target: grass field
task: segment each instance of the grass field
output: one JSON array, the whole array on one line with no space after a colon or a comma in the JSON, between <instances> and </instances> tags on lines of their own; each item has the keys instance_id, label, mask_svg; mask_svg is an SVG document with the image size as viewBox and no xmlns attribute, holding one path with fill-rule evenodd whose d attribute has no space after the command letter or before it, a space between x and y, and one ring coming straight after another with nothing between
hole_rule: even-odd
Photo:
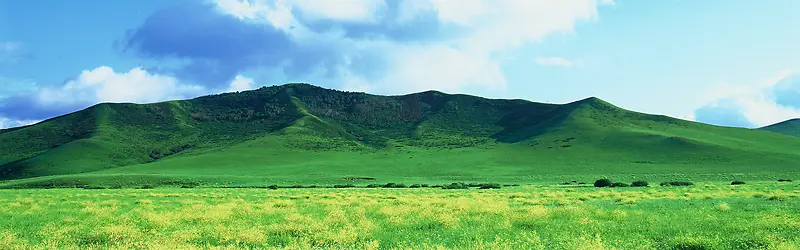
<instances>
[{"instance_id":1,"label":"grass field","mask_svg":"<svg viewBox=\"0 0 800 250\"><path fill-rule=\"evenodd\" d=\"M101 190L49 189L0 190L0 249L126 249L137 248L160 249L302 249L319 248L342 249L797 249L800 244L800 187L792 182L757 182L734 186L729 183L705 182L689 187L662 187L596 188L585 185L550 185L509 187L487 190L448 190L429 188L405 189L219 189L211 188L107 189Z\"/></svg>"}]
</instances>

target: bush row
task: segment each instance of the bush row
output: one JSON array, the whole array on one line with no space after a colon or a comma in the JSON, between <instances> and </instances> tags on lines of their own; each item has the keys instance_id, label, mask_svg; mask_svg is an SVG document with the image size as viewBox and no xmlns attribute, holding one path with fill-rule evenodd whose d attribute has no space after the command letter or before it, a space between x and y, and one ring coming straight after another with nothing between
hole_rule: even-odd
<instances>
[{"instance_id":1,"label":"bush row","mask_svg":"<svg viewBox=\"0 0 800 250\"><path fill-rule=\"evenodd\" d=\"M599 179L595 181L594 186L597 187L646 187L650 185L647 181L634 181L634 182L630 184L619 182L613 182L612 180L608 179Z\"/></svg>"},{"instance_id":2,"label":"bush row","mask_svg":"<svg viewBox=\"0 0 800 250\"><path fill-rule=\"evenodd\" d=\"M362 187L369 188L431 188L454 189L466 189L470 188L487 189L499 189L503 187L515 186L519 186L519 184L513 184L503 185L495 183L455 183L440 185L418 184L407 185L400 183L388 183L384 184L369 184ZM273 190L281 188L354 188L359 187L352 184L338 184L331 186L318 186L314 185L308 186L297 185L289 186L281 186L275 185L255 187L249 187L252 188L260 188L273 189ZM232 188L249 188L247 187L229 187Z\"/></svg>"},{"instance_id":3,"label":"bush row","mask_svg":"<svg viewBox=\"0 0 800 250\"><path fill-rule=\"evenodd\" d=\"M431 188L454 189L466 189L470 188L487 189L498 189L503 187L516 186L520 184L476 183L465 183L460 182L440 185L418 184L407 185L401 183L369 184L363 187L368 188ZM285 188L356 188L355 184L337 184L332 186L304 185L280 186L276 185L262 186L242 186L224 187L227 188L257 188L274 189ZM609 179L597 179L594 184L595 187L649 187L648 181L635 181L630 184L619 182L615 182ZM117 184L110 186L86 185L76 185L75 188L88 189L123 189L122 185ZM685 181L670 181L660 183L660 186L690 186L695 185L691 182ZM201 183L191 182L181 184L180 188L195 188L200 186ZM152 189L157 186L150 184L145 184L140 186L129 188L144 189ZM736 180L729 185L742 185L746 184L744 181ZM581 184L585 184L584 182L573 181L569 182L565 182L564 185ZM789 179L778 179L777 182L793 182Z\"/></svg>"}]
</instances>

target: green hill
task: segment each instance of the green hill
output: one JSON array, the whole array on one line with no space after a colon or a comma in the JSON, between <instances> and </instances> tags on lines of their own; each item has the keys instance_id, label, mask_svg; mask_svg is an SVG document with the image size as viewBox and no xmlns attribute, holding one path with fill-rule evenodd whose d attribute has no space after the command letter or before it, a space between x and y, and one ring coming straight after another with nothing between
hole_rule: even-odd
<instances>
[{"instance_id":1,"label":"green hill","mask_svg":"<svg viewBox=\"0 0 800 250\"><path fill-rule=\"evenodd\" d=\"M137 185L144 183L178 184L186 182L198 182L212 185L321 184L352 182L360 179L366 182L443 183L452 181L522 183L579 179L586 181L602 176L624 179L693 179L726 180L732 176L747 178L798 177L800 140L767 131L720 127L670 118L627 111L596 98L590 98L562 105L537 103L521 100L496 100L464 95L453 95L432 91L401 96L382 96L325 89L305 84L288 84L238 93L228 93L187 100L148 104L101 104L30 126L0 131L0 177L7 186L65 186L78 184Z\"/></svg>"},{"instance_id":2,"label":"green hill","mask_svg":"<svg viewBox=\"0 0 800 250\"><path fill-rule=\"evenodd\" d=\"M800 137L800 118L796 118L798 119L793 119L782 122L764 127L759 129L764 130L783 134L798 137Z\"/></svg>"}]
</instances>

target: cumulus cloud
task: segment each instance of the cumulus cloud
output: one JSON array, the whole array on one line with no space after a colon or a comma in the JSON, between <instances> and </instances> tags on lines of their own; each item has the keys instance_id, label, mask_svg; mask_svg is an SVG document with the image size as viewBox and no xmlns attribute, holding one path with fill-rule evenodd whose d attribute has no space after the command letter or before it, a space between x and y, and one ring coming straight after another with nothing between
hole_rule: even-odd
<instances>
[{"instance_id":1,"label":"cumulus cloud","mask_svg":"<svg viewBox=\"0 0 800 250\"><path fill-rule=\"evenodd\" d=\"M255 88L255 83L253 79L239 75L237 75L231 82L229 87L226 92L238 92L242 91L251 90Z\"/></svg>"},{"instance_id":2,"label":"cumulus cloud","mask_svg":"<svg viewBox=\"0 0 800 250\"><path fill-rule=\"evenodd\" d=\"M214 0L210 4L191 1L152 14L140 27L130 31L123 43L125 49L147 58L184 60L186 64L170 70L177 76L201 82L208 86L223 86L243 71L262 68L281 70L291 80L304 80L311 75L324 75L328 84L341 84L337 87L392 92L404 92L431 89L457 90L469 86L500 89L506 86L497 55L553 34L570 33L578 22L595 20L598 6L609 1L587 0L390 0L359 0L324 2L308 0Z\"/></svg>"},{"instance_id":3,"label":"cumulus cloud","mask_svg":"<svg viewBox=\"0 0 800 250\"><path fill-rule=\"evenodd\" d=\"M204 88L197 86L180 84L174 77L151 74L140 68L134 68L127 72L118 73L108 66L103 66L90 70L84 70L76 79L68 81L64 86L48 88L42 88L38 94L38 101L47 105L69 104L79 102L118 102L147 103L173 99L180 99L195 96L205 92Z\"/></svg>"},{"instance_id":4,"label":"cumulus cloud","mask_svg":"<svg viewBox=\"0 0 800 250\"><path fill-rule=\"evenodd\" d=\"M75 111L97 103L106 102L122 102L145 103L188 98L209 93L205 88L193 85L181 84L175 77L152 74L138 67L125 72L115 72L111 67L103 66L91 70L85 70L73 79L68 81L62 85L47 87L43 87L36 91L7 97L0 99L0 117L11 120L40 120Z\"/></svg>"},{"instance_id":5,"label":"cumulus cloud","mask_svg":"<svg viewBox=\"0 0 800 250\"><path fill-rule=\"evenodd\" d=\"M558 57L537 57L539 58L535 58L535 62L539 65L546 66L569 67L571 67L576 64L573 61L566 59Z\"/></svg>"},{"instance_id":6,"label":"cumulus cloud","mask_svg":"<svg viewBox=\"0 0 800 250\"><path fill-rule=\"evenodd\" d=\"M358 22L375 22L377 18L376 15L378 10L387 6L384 0L359 0L337 1L300 0L295 0L291 1L285 1L289 4L300 11L299 12L311 19L329 19L341 21Z\"/></svg>"},{"instance_id":7,"label":"cumulus cloud","mask_svg":"<svg viewBox=\"0 0 800 250\"><path fill-rule=\"evenodd\" d=\"M143 57L155 59L184 59L188 62L177 69L164 69L182 79L199 82L212 87L223 87L240 71L260 65L271 66L283 66L297 69L299 73L305 73L308 68L293 67L289 59L297 49L285 32L273 26L245 21L239 19L253 15L245 11L248 6L240 7L236 15L220 15L215 7L205 5L198 1L188 1L183 4L160 10L149 16L139 28L129 31L122 44L126 51L132 51Z\"/></svg>"},{"instance_id":8,"label":"cumulus cloud","mask_svg":"<svg viewBox=\"0 0 800 250\"><path fill-rule=\"evenodd\" d=\"M709 96L712 101L695 111L694 118L698 121L717 125L752 128L765 126L791 119L800 117L800 101L798 101L800 90L800 84L797 80L797 76L788 71L784 71L777 76L756 84L745 86L721 86L710 92Z\"/></svg>"},{"instance_id":9,"label":"cumulus cloud","mask_svg":"<svg viewBox=\"0 0 800 250\"><path fill-rule=\"evenodd\" d=\"M457 91L464 86L479 86L492 90L504 88L505 79L501 71L499 63L479 53L473 53L445 46L398 47L389 66L392 70L386 73L380 78L374 80L378 92L402 92L410 89L417 91L426 90Z\"/></svg>"}]
</instances>

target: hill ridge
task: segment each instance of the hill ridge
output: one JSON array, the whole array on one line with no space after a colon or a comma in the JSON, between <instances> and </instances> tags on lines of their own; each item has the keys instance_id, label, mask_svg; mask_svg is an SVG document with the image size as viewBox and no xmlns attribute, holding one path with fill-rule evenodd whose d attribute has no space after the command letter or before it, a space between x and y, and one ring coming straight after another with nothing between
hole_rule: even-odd
<instances>
[{"instance_id":1,"label":"hill ridge","mask_svg":"<svg viewBox=\"0 0 800 250\"><path fill-rule=\"evenodd\" d=\"M722 167L729 165L744 169L749 165L766 163L778 166L798 160L800 141L770 132L720 127L661 116L628 111L594 96L565 104L547 104L515 99L490 99L477 96L430 91L394 96L385 96L329 89L305 83L290 83L251 90L147 104L105 103L24 127L0 131L0 180L96 173L106 175L138 173L177 176L202 169L201 173L291 176L320 172L320 176L333 176L342 174L369 175L399 169L423 168L430 172L439 165L448 170L434 175L471 175L475 166L513 166L515 173L538 172L537 167L550 166L593 165L642 167L641 162L672 168L695 162ZM374 163L369 167L343 165L337 154ZM454 158L469 158L464 167L449 166ZM259 171L252 173L239 162L247 162ZM418 153L427 155L425 162L414 160ZM470 152L473 156L461 156L457 152Z\"/></svg>"},{"instance_id":2,"label":"hill ridge","mask_svg":"<svg viewBox=\"0 0 800 250\"><path fill-rule=\"evenodd\" d=\"M800 118L795 118L759 128L757 129L761 130L768 131L782 134L791 136L800 137Z\"/></svg>"}]
</instances>

